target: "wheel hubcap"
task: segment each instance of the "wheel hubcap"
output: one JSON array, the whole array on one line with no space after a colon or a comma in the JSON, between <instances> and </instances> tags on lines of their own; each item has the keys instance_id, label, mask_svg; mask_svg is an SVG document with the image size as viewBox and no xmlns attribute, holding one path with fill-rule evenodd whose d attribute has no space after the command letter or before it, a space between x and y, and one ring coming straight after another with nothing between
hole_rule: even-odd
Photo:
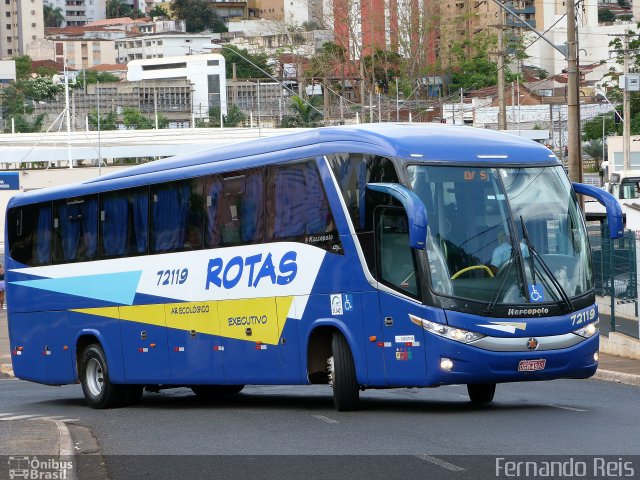
<instances>
[{"instance_id":1,"label":"wheel hubcap","mask_svg":"<svg viewBox=\"0 0 640 480\"><path fill-rule=\"evenodd\" d=\"M104 385L104 377L103 370L101 364L97 360L92 358L88 362L86 368L86 381L88 389L92 396L99 396L102 392Z\"/></svg>"}]
</instances>

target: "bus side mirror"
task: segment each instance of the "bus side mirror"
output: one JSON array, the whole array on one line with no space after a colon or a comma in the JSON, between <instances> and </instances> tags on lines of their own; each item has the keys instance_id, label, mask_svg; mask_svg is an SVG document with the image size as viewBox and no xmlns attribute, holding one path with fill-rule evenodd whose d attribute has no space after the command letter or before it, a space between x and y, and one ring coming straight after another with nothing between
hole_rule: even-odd
<instances>
[{"instance_id":1,"label":"bus side mirror","mask_svg":"<svg viewBox=\"0 0 640 480\"><path fill-rule=\"evenodd\" d=\"M425 249L427 229L427 215L425 206L421 199L412 191L400 184L394 183L367 183L366 188L370 190L384 193L390 195L401 203L406 211L409 225L409 243L412 248L421 249Z\"/></svg>"},{"instance_id":2,"label":"bus side mirror","mask_svg":"<svg viewBox=\"0 0 640 480\"><path fill-rule=\"evenodd\" d=\"M602 189L588 185L577 183L572 183L573 187L576 193L588 196L595 199L604 206L606 210L607 220L609 227L610 239L616 239L622 237L623 233L623 216L621 206L614 196Z\"/></svg>"}]
</instances>

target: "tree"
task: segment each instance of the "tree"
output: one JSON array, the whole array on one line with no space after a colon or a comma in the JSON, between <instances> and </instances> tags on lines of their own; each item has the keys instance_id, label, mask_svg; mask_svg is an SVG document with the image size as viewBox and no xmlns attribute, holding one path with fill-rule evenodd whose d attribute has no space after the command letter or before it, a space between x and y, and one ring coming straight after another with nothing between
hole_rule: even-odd
<instances>
[{"instance_id":1,"label":"tree","mask_svg":"<svg viewBox=\"0 0 640 480\"><path fill-rule=\"evenodd\" d=\"M223 115L223 123L224 127L236 127L246 120L246 116L238 106L232 103L227 109L227 115ZM199 122L197 127L220 127L220 119L221 111L220 107L211 107L208 112L209 116L209 122Z\"/></svg>"},{"instance_id":2,"label":"tree","mask_svg":"<svg viewBox=\"0 0 640 480\"><path fill-rule=\"evenodd\" d=\"M590 157L594 159L594 163L595 171L599 171L601 163L603 159L602 140L593 140L583 145L583 151Z\"/></svg>"},{"instance_id":3,"label":"tree","mask_svg":"<svg viewBox=\"0 0 640 480\"><path fill-rule=\"evenodd\" d=\"M91 70L84 70L83 73L78 75L75 83L74 88L84 88L86 85L98 83L112 83L119 82L120 78L117 76L108 72L102 72Z\"/></svg>"},{"instance_id":4,"label":"tree","mask_svg":"<svg viewBox=\"0 0 640 480\"><path fill-rule=\"evenodd\" d=\"M318 106L321 100L321 97L311 97L311 101L306 101L296 95L291 98L291 105L296 114L283 117L280 126L282 128L318 127L323 116L318 110Z\"/></svg>"},{"instance_id":5,"label":"tree","mask_svg":"<svg viewBox=\"0 0 640 480\"><path fill-rule=\"evenodd\" d=\"M159 5L155 5L151 11L149 12L149 16L153 18L158 17L163 17L168 18L169 14L163 7Z\"/></svg>"},{"instance_id":6,"label":"tree","mask_svg":"<svg viewBox=\"0 0 640 480\"><path fill-rule=\"evenodd\" d=\"M212 3L206 0L174 0L171 9L176 18L184 19L186 23L186 31L189 33L200 32L207 30L217 33L226 32L227 30L222 20L217 15L215 8Z\"/></svg>"},{"instance_id":7,"label":"tree","mask_svg":"<svg viewBox=\"0 0 640 480\"><path fill-rule=\"evenodd\" d=\"M151 129L155 126L153 121L143 115L139 110L132 108L125 108L123 112L123 122L125 126L129 129Z\"/></svg>"},{"instance_id":8,"label":"tree","mask_svg":"<svg viewBox=\"0 0 640 480\"><path fill-rule=\"evenodd\" d=\"M603 115L600 115L582 123L582 137L583 141L602 140L602 131ZM621 124L615 124L614 119L614 113L613 112L604 115L605 129L605 136L621 134Z\"/></svg>"},{"instance_id":9,"label":"tree","mask_svg":"<svg viewBox=\"0 0 640 480\"><path fill-rule=\"evenodd\" d=\"M237 78L264 78L273 74L271 66L269 64L269 58L266 53L252 54L246 50L231 46L226 46L221 53L225 57L226 69L226 74L227 78L232 78L233 74L233 69L232 64L236 63L236 72Z\"/></svg>"},{"instance_id":10,"label":"tree","mask_svg":"<svg viewBox=\"0 0 640 480\"><path fill-rule=\"evenodd\" d=\"M611 10L607 9L598 9L598 22L602 23L607 22L612 22L615 20L616 16Z\"/></svg>"},{"instance_id":11,"label":"tree","mask_svg":"<svg viewBox=\"0 0 640 480\"><path fill-rule=\"evenodd\" d=\"M5 122L5 132L7 133L11 132L12 128L10 119L14 119L14 128L17 133L33 133L40 132L46 116L45 114L38 115L31 121L25 118L25 116L21 114L14 114L6 119L10 121Z\"/></svg>"},{"instance_id":12,"label":"tree","mask_svg":"<svg viewBox=\"0 0 640 480\"><path fill-rule=\"evenodd\" d=\"M14 56L13 59L15 61L16 73L16 80L22 80L30 77L32 72L31 59L28 55L23 55L21 56Z\"/></svg>"},{"instance_id":13,"label":"tree","mask_svg":"<svg viewBox=\"0 0 640 480\"><path fill-rule=\"evenodd\" d=\"M45 27L61 27L65 21L64 14L63 10L59 7L54 6L45 1L43 4L43 9L44 23Z\"/></svg>"},{"instance_id":14,"label":"tree","mask_svg":"<svg viewBox=\"0 0 640 480\"><path fill-rule=\"evenodd\" d=\"M105 114L101 112L100 117L100 131L117 130L117 117L116 112L110 111ZM98 130L98 115L96 109L92 109L89 113L88 117L90 126L94 130Z\"/></svg>"}]
</instances>

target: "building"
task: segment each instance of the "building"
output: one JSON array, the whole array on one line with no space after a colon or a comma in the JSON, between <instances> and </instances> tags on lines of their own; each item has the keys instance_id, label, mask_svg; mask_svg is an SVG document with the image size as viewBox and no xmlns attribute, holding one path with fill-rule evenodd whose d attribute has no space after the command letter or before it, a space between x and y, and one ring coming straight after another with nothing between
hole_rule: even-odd
<instances>
[{"instance_id":1,"label":"building","mask_svg":"<svg viewBox=\"0 0 640 480\"><path fill-rule=\"evenodd\" d=\"M109 30L123 30L134 33L149 34L165 32L186 32L186 21L182 20L160 19L162 18L152 19L147 17L134 19L124 17L122 18L114 18L95 21L87 24L88 27L102 27Z\"/></svg>"},{"instance_id":2,"label":"building","mask_svg":"<svg viewBox=\"0 0 640 480\"><path fill-rule=\"evenodd\" d=\"M208 118L209 108L219 107L224 115L227 111L227 92L225 66L225 58L219 54L198 54L129 61L128 66L127 80L132 81L169 79L187 79L192 87L193 114L198 118Z\"/></svg>"},{"instance_id":3,"label":"building","mask_svg":"<svg viewBox=\"0 0 640 480\"><path fill-rule=\"evenodd\" d=\"M220 38L220 34L209 33L195 34L191 34L176 32L165 32L149 35L129 34L126 39L117 40L115 44L117 52L117 63L126 63L133 60L160 58L187 55L197 53L211 53L212 49L216 48L216 43Z\"/></svg>"},{"instance_id":4,"label":"building","mask_svg":"<svg viewBox=\"0 0 640 480\"><path fill-rule=\"evenodd\" d=\"M53 59L60 62L66 62L69 67L77 69L83 69L102 64L116 64L116 50L115 43L116 39L122 38L127 34L122 30L108 30L103 27L80 26L82 27L47 28L47 39L54 47Z\"/></svg>"},{"instance_id":5,"label":"building","mask_svg":"<svg viewBox=\"0 0 640 480\"><path fill-rule=\"evenodd\" d=\"M82 26L88 23L106 18L106 0L47 0L49 4L54 7L59 7L64 12L65 26Z\"/></svg>"},{"instance_id":6,"label":"building","mask_svg":"<svg viewBox=\"0 0 640 480\"><path fill-rule=\"evenodd\" d=\"M0 3L0 59L10 59L14 56L27 55L32 45L36 45L44 39L44 30L43 5L42 0L6 0Z\"/></svg>"}]
</instances>

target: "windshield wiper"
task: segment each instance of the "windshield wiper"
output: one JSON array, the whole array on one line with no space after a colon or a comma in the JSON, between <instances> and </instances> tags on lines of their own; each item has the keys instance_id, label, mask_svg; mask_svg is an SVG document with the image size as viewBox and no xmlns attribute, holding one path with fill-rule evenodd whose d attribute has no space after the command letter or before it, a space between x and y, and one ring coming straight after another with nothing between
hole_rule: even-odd
<instances>
[{"instance_id":1,"label":"windshield wiper","mask_svg":"<svg viewBox=\"0 0 640 480\"><path fill-rule=\"evenodd\" d=\"M504 290L505 284L516 260L515 255L515 250L516 249L512 248L510 258L507 260L509 264L500 283L498 287L494 293L487 307L486 313L491 313L495 307L500 295ZM523 288L524 285L519 277L518 281Z\"/></svg>"},{"instance_id":2,"label":"windshield wiper","mask_svg":"<svg viewBox=\"0 0 640 480\"><path fill-rule=\"evenodd\" d=\"M529 251L530 266L533 284L536 285L535 276L534 256L537 258L541 266L562 298L565 305L569 311L573 310L573 305L570 300L564 289L557 279L540 254L536 251L531 242L528 233L528 231L522 216L520 217L524 240Z\"/></svg>"}]
</instances>

